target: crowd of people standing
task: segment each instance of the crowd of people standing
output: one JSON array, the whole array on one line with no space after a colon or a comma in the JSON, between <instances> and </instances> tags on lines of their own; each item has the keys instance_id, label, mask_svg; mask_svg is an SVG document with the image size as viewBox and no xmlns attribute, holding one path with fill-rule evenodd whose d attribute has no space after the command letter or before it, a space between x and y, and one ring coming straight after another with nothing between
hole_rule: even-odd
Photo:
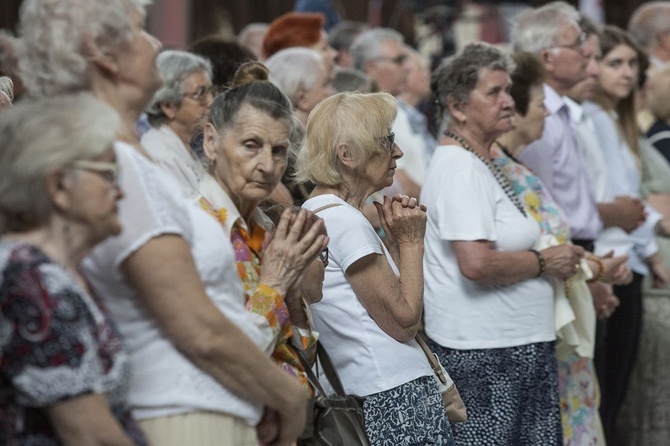
<instances>
[{"instance_id":1,"label":"crowd of people standing","mask_svg":"<svg viewBox=\"0 0 670 446\"><path fill-rule=\"evenodd\" d=\"M13 77L0 77L0 444L257 446L300 444L315 394L307 373L321 347L327 351L347 393L361 396L366 437L372 446L467 445L662 445L670 434L670 407L667 403L670 337L664 317L670 310L670 165L669 148L670 50L657 35L670 33L670 3L652 1L635 12L628 30L598 25L561 0L525 10L516 19L509 48L473 42L433 67L394 30L345 21L333 27L318 13L290 12L267 25L252 24L235 43L214 35L193 43L189 51L166 49L143 28L146 16L144 0L24 0L17 35L0 34L2 70ZM467 409L467 421L448 419L440 385L422 347L422 336L456 385ZM24 90L13 105L13 84Z\"/></svg>"}]
</instances>

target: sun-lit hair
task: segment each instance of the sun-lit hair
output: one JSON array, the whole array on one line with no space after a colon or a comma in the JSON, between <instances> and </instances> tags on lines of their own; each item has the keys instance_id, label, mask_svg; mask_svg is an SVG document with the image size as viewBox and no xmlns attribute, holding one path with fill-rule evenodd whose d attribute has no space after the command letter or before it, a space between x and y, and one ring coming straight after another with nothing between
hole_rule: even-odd
<instances>
[{"instance_id":1,"label":"sun-lit hair","mask_svg":"<svg viewBox=\"0 0 670 446\"><path fill-rule=\"evenodd\" d=\"M15 52L18 58L18 76L26 87L27 94L33 97L49 96L86 90L90 87L90 65L89 58L93 56L87 53L93 45L102 55L115 53L124 44L132 39L132 26L133 14L144 14L144 6L150 2L146 0L25 0L21 6L17 40L7 36L0 36L0 47L8 48L10 52Z\"/></svg>"},{"instance_id":2,"label":"sun-lit hair","mask_svg":"<svg viewBox=\"0 0 670 446\"><path fill-rule=\"evenodd\" d=\"M397 113L395 98L388 93L357 93L343 92L330 97L322 101L313 109L308 118L304 140L298 154L296 177L298 181L311 181L317 185L328 186L342 185L344 168L338 157L338 147L345 144L353 160L361 166L373 155L386 149L380 141L389 134Z\"/></svg>"}]
</instances>

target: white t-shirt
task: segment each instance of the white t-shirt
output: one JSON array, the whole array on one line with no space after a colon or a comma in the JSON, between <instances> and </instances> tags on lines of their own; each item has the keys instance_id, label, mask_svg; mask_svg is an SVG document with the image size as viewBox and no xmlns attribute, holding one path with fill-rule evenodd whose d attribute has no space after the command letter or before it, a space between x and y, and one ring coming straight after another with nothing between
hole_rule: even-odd
<instances>
[{"instance_id":1,"label":"white t-shirt","mask_svg":"<svg viewBox=\"0 0 670 446\"><path fill-rule=\"evenodd\" d=\"M452 241L489 240L498 251L521 251L533 248L540 235L539 224L530 216L524 217L507 196L487 166L473 154L458 146L440 146L433 155L422 190L421 201L427 205L428 220L425 239L424 272L425 285L424 296L425 327L428 335L442 346L457 349L485 349L509 347L555 340L553 290L551 284L543 278L530 279L509 285L490 286L472 281L461 274L452 245Z\"/></svg>"},{"instance_id":2,"label":"white t-shirt","mask_svg":"<svg viewBox=\"0 0 670 446\"><path fill-rule=\"evenodd\" d=\"M329 245L329 263L325 270L322 301L311 306L315 326L338 372L346 392L364 396L391 389L423 376L434 375L424 353L414 339L407 342L399 342L384 332L370 316L359 300L347 279L345 272L356 261L370 254L385 255L394 272L398 275L398 270L373 228L360 211L333 195L321 195L306 201L303 206L312 211L328 204L337 203L341 205L322 210L317 215L324 220L330 240Z\"/></svg>"},{"instance_id":3,"label":"white t-shirt","mask_svg":"<svg viewBox=\"0 0 670 446\"><path fill-rule=\"evenodd\" d=\"M200 160L192 153L190 148L185 146L181 140L168 125L165 124L157 129L153 127L142 136L141 143L154 160L158 167L174 179L185 196L190 197L197 194L199 181L204 177L205 170Z\"/></svg>"},{"instance_id":4,"label":"white t-shirt","mask_svg":"<svg viewBox=\"0 0 670 446\"><path fill-rule=\"evenodd\" d=\"M199 273L209 297L228 319L240 327L261 349L268 342L251 321L252 315L244 309L244 291L235 268L233 249L221 226L194 202L190 202L172 192L175 187L163 172L131 146L117 142L115 146L117 158L122 170L121 186L127 193L119 203L119 215L124 229L119 236L111 237L96 247L83 264L84 273L113 315L124 338L131 360L132 372L129 401L136 419L145 419L201 410L221 412L243 418L250 424L257 424L261 415L261 407L233 395L178 352L143 305L133 288L125 281L119 265L135 251L155 237L166 234L179 234L189 243Z\"/></svg>"},{"instance_id":5,"label":"white t-shirt","mask_svg":"<svg viewBox=\"0 0 670 446\"><path fill-rule=\"evenodd\" d=\"M403 152L403 156L396 161L398 170L402 170L419 186L422 186L426 170L428 155L426 147L426 143L421 134L414 132L410 123L408 115L404 108L405 106L410 107L409 105L404 105L398 104L396 118L393 124L392 129L395 134L395 142Z\"/></svg>"}]
</instances>

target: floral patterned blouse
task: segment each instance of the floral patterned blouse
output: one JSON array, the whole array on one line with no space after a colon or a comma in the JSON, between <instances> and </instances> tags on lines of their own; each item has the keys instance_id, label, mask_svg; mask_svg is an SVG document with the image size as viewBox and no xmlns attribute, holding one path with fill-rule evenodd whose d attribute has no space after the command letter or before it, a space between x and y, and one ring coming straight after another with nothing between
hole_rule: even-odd
<instances>
[{"instance_id":1,"label":"floral patterned blouse","mask_svg":"<svg viewBox=\"0 0 670 446\"><path fill-rule=\"evenodd\" d=\"M311 330L304 330L291 325L289 312L283 297L273 288L260 283L260 271L264 249L270 237L267 219L258 208L253 213L249 227L241 217L238 211L225 193L211 176L207 176L201 181L199 203L202 208L219 221L230 235L234 250L237 271L246 291L246 306L247 310L264 316L274 337L274 349L272 356L277 364L300 381L311 395L312 391L308 379L297 355L290 343L303 352L309 362L315 358L317 335Z\"/></svg>"},{"instance_id":2,"label":"floral patterned blouse","mask_svg":"<svg viewBox=\"0 0 670 446\"><path fill-rule=\"evenodd\" d=\"M129 363L116 328L106 315L99 303L83 290L69 272L49 258L35 246L18 242L0 242L0 445L56 445L60 443L43 408L82 395L96 393L105 395L112 412L127 434L136 444L143 445L147 442L132 418L126 402L130 372Z\"/></svg>"},{"instance_id":3,"label":"floral patterned blouse","mask_svg":"<svg viewBox=\"0 0 670 446\"><path fill-rule=\"evenodd\" d=\"M505 153L498 144L494 144L491 150L491 154L495 164L503 173L513 186L514 191L526 209L539 225L542 235L554 235L560 244L566 244L570 239L570 229L562 210L553 198L547 188L542 184L541 180L526 167Z\"/></svg>"}]
</instances>

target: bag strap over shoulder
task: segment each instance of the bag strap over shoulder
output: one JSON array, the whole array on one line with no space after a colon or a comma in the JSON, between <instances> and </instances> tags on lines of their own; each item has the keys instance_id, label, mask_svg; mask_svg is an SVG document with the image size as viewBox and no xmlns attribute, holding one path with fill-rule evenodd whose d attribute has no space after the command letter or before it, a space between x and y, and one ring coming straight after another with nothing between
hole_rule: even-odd
<instances>
[{"instance_id":1,"label":"bag strap over shoulder","mask_svg":"<svg viewBox=\"0 0 670 446\"><path fill-rule=\"evenodd\" d=\"M323 210L334 207L339 206L341 206L341 203L332 203L320 207L312 211L315 214Z\"/></svg>"},{"instance_id":2,"label":"bag strap over shoulder","mask_svg":"<svg viewBox=\"0 0 670 446\"><path fill-rule=\"evenodd\" d=\"M440 364L436 354L432 352L426 343L421 334L417 332L415 339L424 352L436 376L442 384L447 384L447 379Z\"/></svg>"},{"instance_id":3,"label":"bag strap over shoulder","mask_svg":"<svg viewBox=\"0 0 670 446\"><path fill-rule=\"evenodd\" d=\"M316 351L318 359L330 384L333 388L336 394L343 397L346 396L342 383L336 370L332 363L330 358L322 344L317 341L317 347ZM311 367L301 351L294 346L292 344L291 347L296 353L304 369L310 383L323 397L328 396L321 385L318 378L314 373Z\"/></svg>"}]
</instances>

